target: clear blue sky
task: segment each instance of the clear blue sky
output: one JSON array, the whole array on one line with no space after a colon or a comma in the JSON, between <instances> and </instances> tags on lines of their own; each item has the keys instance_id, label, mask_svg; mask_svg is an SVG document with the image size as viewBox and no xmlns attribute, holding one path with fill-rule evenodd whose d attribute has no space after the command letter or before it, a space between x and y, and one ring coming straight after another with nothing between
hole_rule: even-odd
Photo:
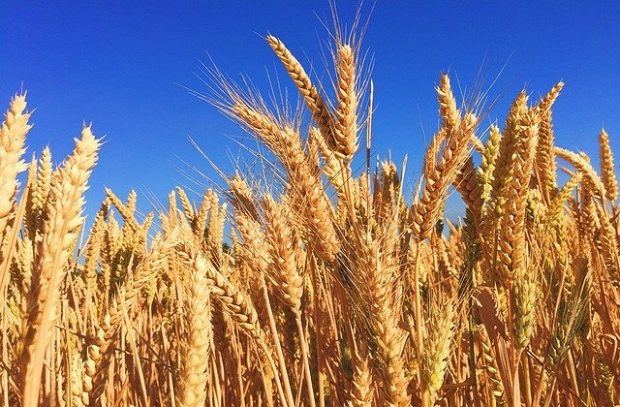
<instances>
[{"instance_id":1,"label":"clear blue sky","mask_svg":"<svg viewBox=\"0 0 620 407\"><path fill-rule=\"evenodd\" d=\"M15 92L27 88L35 126L29 138L29 153L38 152L48 143L59 160L67 154L84 121L93 121L95 133L107 139L90 185L88 212L98 207L105 185L124 196L132 187L140 192L143 205L147 190L165 201L166 193L178 184L193 186L185 175L187 161L215 178L215 174L187 140L190 133L216 163L231 170L229 153L236 154L240 148L230 139L244 136L243 132L207 104L190 95L179 84L204 92L206 87L196 78L200 60L206 61L209 54L224 72L237 79L242 72L252 78L259 87L265 87L266 71L283 73L261 36L269 32L281 37L306 65L312 60L319 73L324 72L321 52L325 31L320 21L331 22L328 1L187 1L183 2L145 1L23 1L4 6L0 15L0 92L3 107ZM400 159L408 152L411 183L418 178L423 147L437 125L434 85L441 71L448 71L463 85L474 85L482 68L487 87L505 64L505 68L490 94L501 98L487 120L503 117L508 103L524 85L536 99L560 79L568 83L555 109L557 142L563 146L597 154L596 135L603 125L611 135L613 144L620 150L620 6L615 2L598 2L454 1L377 1L363 45L375 56L374 78L376 91L375 153ZM351 20L357 3L337 2L342 22Z\"/></svg>"}]
</instances>

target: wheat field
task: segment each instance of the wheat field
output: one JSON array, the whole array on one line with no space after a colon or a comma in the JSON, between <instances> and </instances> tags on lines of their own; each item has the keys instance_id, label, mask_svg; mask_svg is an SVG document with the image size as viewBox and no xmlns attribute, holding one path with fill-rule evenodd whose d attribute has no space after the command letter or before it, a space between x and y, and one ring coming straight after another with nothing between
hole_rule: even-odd
<instances>
[{"instance_id":1,"label":"wheat field","mask_svg":"<svg viewBox=\"0 0 620 407\"><path fill-rule=\"evenodd\" d=\"M593 168L588 155L555 146L552 111L564 83L555 84L541 100L533 100L525 90L515 97L504 123L484 128L476 109L456 99L448 75L441 75L436 86L440 126L426 150L418 186L413 196L404 190L403 164L370 160L373 139L381 136L372 132L373 84L362 74L359 45L337 36L333 45L333 92L313 79L280 39L267 35L266 41L301 95L305 116L274 109L258 94L214 74L214 91L206 98L261 143L269 185L252 173L227 174L224 187L210 189L194 199L181 187L170 193L167 209L138 217L136 192L123 199L110 190L85 231L84 195L102 143L85 125L72 153L60 163L47 148L28 164L24 157L32 118L23 93L11 98L0 132L0 404L6 406L313 406L612 406L620 402L620 272L618 188L609 134L600 130L600 169ZM461 196L465 209L458 220L445 217L446 200L452 192Z\"/></svg>"}]
</instances>

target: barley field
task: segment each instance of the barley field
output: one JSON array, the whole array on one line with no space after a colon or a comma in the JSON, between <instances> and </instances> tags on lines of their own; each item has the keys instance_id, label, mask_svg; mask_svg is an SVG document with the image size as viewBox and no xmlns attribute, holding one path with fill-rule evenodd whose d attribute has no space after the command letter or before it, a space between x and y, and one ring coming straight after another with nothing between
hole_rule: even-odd
<instances>
[{"instance_id":1,"label":"barley field","mask_svg":"<svg viewBox=\"0 0 620 407\"><path fill-rule=\"evenodd\" d=\"M456 97L448 75L440 75L435 87L440 126L428 145L414 196L404 190L404 164L371 159L372 142L382 136L372 132L374 93L372 81L362 74L360 45L336 36L333 45L333 82L317 83L281 39L270 35L265 40L305 103L299 114L273 108L258 92L227 80L219 70L212 70L212 91L204 97L259 142L268 177L240 172L225 175L226 184L194 196L181 187L170 193L167 208L138 217L136 192L121 198L108 189L98 212L85 225L84 196L102 144L95 127L85 125L68 158L54 157L50 149L25 154L33 117L24 92L9 99L0 134L0 404L7 406L285 406L611 406L620 404L620 272L618 186L609 134L600 130L600 168L594 168L588 155L560 147L554 143L553 106L565 84L552 84L543 98L534 101L527 89L515 96L503 124L484 126L478 110ZM458 220L444 215L449 194L458 194L465 205Z\"/></svg>"}]
</instances>

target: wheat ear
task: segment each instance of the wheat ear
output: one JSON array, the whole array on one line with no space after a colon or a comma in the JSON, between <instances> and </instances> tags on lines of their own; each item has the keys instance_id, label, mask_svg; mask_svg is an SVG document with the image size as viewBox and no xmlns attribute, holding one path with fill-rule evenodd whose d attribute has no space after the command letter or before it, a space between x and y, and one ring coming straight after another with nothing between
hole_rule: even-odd
<instances>
[{"instance_id":1,"label":"wheat ear","mask_svg":"<svg viewBox=\"0 0 620 407\"><path fill-rule=\"evenodd\" d=\"M339 105L335 112L336 118L334 136L336 144L336 151L343 156L345 162L349 162L357 149L357 134L358 130L357 117L357 108L358 98L356 86L356 67L355 54L352 48L348 45L343 45L338 48L337 55L337 70L338 74L337 93Z\"/></svg>"},{"instance_id":2,"label":"wheat ear","mask_svg":"<svg viewBox=\"0 0 620 407\"><path fill-rule=\"evenodd\" d=\"M24 350L21 360L22 371L21 380L24 407L37 406L45 351L51 339L56 317L56 307L61 296L60 289L66 273L66 263L69 257L71 247L83 220L81 213L84 203L83 195L87 188L87 181L96 162L100 143L93 135L90 127L85 127L82 131L82 137L76 141L75 150L62 168L59 182L51 188L52 197L48 204L49 219L45 223L43 239L40 243L38 260L33 271L33 287L29 299L28 329L24 341Z\"/></svg>"},{"instance_id":3,"label":"wheat ear","mask_svg":"<svg viewBox=\"0 0 620 407\"><path fill-rule=\"evenodd\" d=\"M316 123L329 146L334 149L337 144L334 138L333 119L329 110L316 88L312 83L309 77L299 62L286 47L282 41L270 34L267 38L268 43L282 63L293 81L302 95Z\"/></svg>"},{"instance_id":4,"label":"wheat ear","mask_svg":"<svg viewBox=\"0 0 620 407\"><path fill-rule=\"evenodd\" d=\"M454 325L456 313L454 304L449 302L441 309L437 308L433 310L431 319L428 326L429 334L422 361L422 366L423 388L427 395L428 399L433 400L443 384L446 371L448 366L451 342L454 334Z\"/></svg>"},{"instance_id":5,"label":"wheat ear","mask_svg":"<svg viewBox=\"0 0 620 407\"><path fill-rule=\"evenodd\" d=\"M186 351L183 357L183 364L181 376L181 383L182 389L179 395L179 405L183 407L197 407L205 405L206 395L207 370L209 363L209 347L211 339L211 322L209 298L209 286L207 278L207 261L199 254L193 262L191 282L187 311L188 332L186 339Z\"/></svg>"},{"instance_id":6,"label":"wheat ear","mask_svg":"<svg viewBox=\"0 0 620 407\"><path fill-rule=\"evenodd\" d=\"M29 197L28 208L26 212L25 223L29 236L34 240L37 234L41 234L46 215L44 211L49 193L53 170L53 165L50 147L45 147L38 162L36 181L31 194Z\"/></svg>"},{"instance_id":7,"label":"wheat ear","mask_svg":"<svg viewBox=\"0 0 620 407\"><path fill-rule=\"evenodd\" d=\"M371 407L373 402L372 373L370 369L369 361L367 356L363 356L359 350L355 352L353 360L354 364L354 368L351 386L351 398L349 404L350 407Z\"/></svg>"},{"instance_id":8,"label":"wheat ear","mask_svg":"<svg viewBox=\"0 0 620 407\"><path fill-rule=\"evenodd\" d=\"M25 151L25 139L28 132L32 126L28 122L30 117L30 113L25 112L27 104L25 94L14 96L11 102L9 109L4 116L4 120L0 129L0 241L1 243L12 212L15 195L18 187L17 175L27 169L26 163L21 159Z\"/></svg>"},{"instance_id":9,"label":"wheat ear","mask_svg":"<svg viewBox=\"0 0 620 407\"><path fill-rule=\"evenodd\" d=\"M275 280L282 295L282 298L295 314L301 314L301 299L303 292L303 278L299 271L300 264L298 242L284 206L277 203L269 196L264 201L266 224L266 236L268 244L268 250L271 256L275 273Z\"/></svg>"},{"instance_id":10,"label":"wheat ear","mask_svg":"<svg viewBox=\"0 0 620 407\"><path fill-rule=\"evenodd\" d=\"M551 108L564 86L564 82L558 82L538 104L538 109L540 116L540 124L536 152L535 167L538 177L540 186L544 196L548 196L549 192L554 192L557 187L556 182L556 166L554 150L554 137Z\"/></svg>"},{"instance_id":11,"label":"wheat ear","mask_svg":"<svg viewBox=\"0 0 620 407\"><path fill-rule=\"evenodd\" d=\"M441 216L441 212L447 196L448 187L452 184L467 159L469 151L468 146L477 122L476 116L467 113L454 132L450 132L446 140L446 144L439 161L430 171L425 173L424 190L421 199L412 207L412 225L417 241L421 241L429 237L436 223Z\"/></svg>"},{"instance_id":12,"label":"wheat ear","mask_svg":"<svg viewBox=\"0 0 620 407\"><path fill-rule=\"evenodd\" d=\"M599 137L601 168L601 177L605 188L606 198L614 202L618 197L618 184L615 171L613 153L610 144L610 140L609 136L605 130L601 130Z\"/></svg>"},{"instance_id":13,"label":"wheat ear","mask_svg":"<svg viewBox=\"0 0 620 407\"><path fill-rule=\"evenodd\" d=\"M524 227L527 192L530 182L537 140L538 124L538 114L534 111L530 111L527 107L527 97L523 91L514 103L506 125L505 135L502 139L498 160L494 176L495 214L490 216L497 216L501 219L497 250L499 275L509 287L516 276L523 271L523 262L525 255L525 240ZM489 237L495 235L491 230Z\"/></svg>"}]
</instances>

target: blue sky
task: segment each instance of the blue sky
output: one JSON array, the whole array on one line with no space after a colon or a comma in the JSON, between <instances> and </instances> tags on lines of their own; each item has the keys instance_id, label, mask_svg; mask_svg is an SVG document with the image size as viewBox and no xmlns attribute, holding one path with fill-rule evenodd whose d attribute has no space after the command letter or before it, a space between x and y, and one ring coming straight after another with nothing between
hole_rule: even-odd
<instances>
[{"instance_id":1,"label":"blue sky","mask_svg":"<svg viewBox=\"0 0 620 407\"><path fill-rule=\"evenodd\" d=\"M31 108L36 108L28 151L37 153L49 143L58 161L70 151L84 121L93 123L95 133L106 139L89 191L88 213L97 208L107 185L124 197L132 187L140 192L143 209L149 209L146 193L165 201L166 193L179 184L199 189L186 175L189 163L217 180L216 175L188 141L190 134L223 170L232 170L230 155L240 152L235 140L246 135L211 106L190 95L180 84L201 92L207 89L196 76L201 62L212 58L220 69L235 79L244 73L266 91L267 75L284 74L262 37L269 32L281 38L307 67L312 63L319 77L326 78L322 54L326 38L322 21L332 28L328 1L195 1L175 2L99 1L20 1L4 7L0 16L0 93L5 107L13 93L26 88ZM596 135L604 125L620 152L620 7L614 2L589 2L395 1L379 0L374 7L363 45L376 59L373 75L377 108L374 118L374 154L391 155L397 162L409 154L409 179L412 184L418 179L423 149L437 124L434 86L441 71L451 73L455 87L474 87L481 77L485 90L501 72L489 95L500 98L485 120L503 119L508 104L523 86L536 99L562 78L567 84L554 112L558 145L597 154ZM342 23L351 22L358 3L342 1L337 4Z\"/></svg>"}]
</instances>

